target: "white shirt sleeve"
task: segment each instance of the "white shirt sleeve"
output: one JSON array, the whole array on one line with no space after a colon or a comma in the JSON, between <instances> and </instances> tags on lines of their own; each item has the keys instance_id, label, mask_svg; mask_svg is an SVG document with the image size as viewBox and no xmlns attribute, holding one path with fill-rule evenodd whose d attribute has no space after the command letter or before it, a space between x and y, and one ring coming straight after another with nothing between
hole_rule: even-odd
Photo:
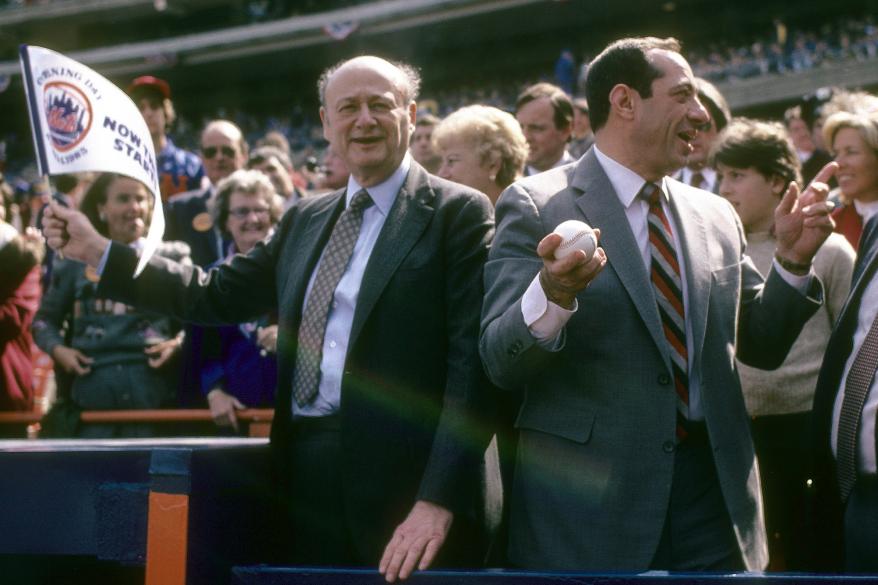
<instances>
[{"instance_id":1,"label":"white shirt sleeve","mask_svg":"<svg viewBox=\"0 0 878 585\"><path fill-rule=\"evenodd\" d=\"M96 268L96 272L98 276L101 276L106 266L112 243L111 241L106 247L98 264Z\"/></svg>"},{"instance_id":2,"label":"white shirt sleeve","mask_svg":"<svg viewBox=\"0 0 878 585\"><path fill-rule=\"evenodd\" d=\"M578 303L575 299L573 310L568 310L548 300L539 281L539 274L537 274L522 297L521 308L523 318L531 333L541 347L551 351L558 351L563 345L562 333L565 326L578 307Z\"/></svg>"},{"instance_id":3,"label":"white shirt sleeve","mask_svg":"<svg viewBox=\"0 0 878 585\"><path fill-rule=\"evenodd\" d=\"M801 294L806 297L812 279L815 275L813 266L808 274L804 275L796 275L783 268L776 260L772 260L774 269L777 271L778 275Z\"/></svg>"}]
</instances>

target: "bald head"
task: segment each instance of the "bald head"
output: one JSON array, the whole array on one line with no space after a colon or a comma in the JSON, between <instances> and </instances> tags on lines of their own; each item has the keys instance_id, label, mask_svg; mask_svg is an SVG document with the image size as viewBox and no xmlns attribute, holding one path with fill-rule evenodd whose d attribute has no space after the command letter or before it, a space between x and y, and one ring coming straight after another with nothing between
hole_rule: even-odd
<instances>
[{"instance_id":1,"label":"bald head","mask_svg":"<svg viewBox=\"0 0 878 585\"><path fill-rule=\"evenodd\" d=\"M411 130L415 121L417 92L419 83L417 73L407 65L397 64L375 57L365 56L348 60L326 71L320 78L319 88L322 104L320 112L325 137L335 153L342 158L354 178L364 187L374 186L386 180L400 165L407 152Z\"/></svg>"},{"instance_id":2,"label":"bald head","mask_svg":"<svg viewBox=\"0 0 878 585\"><path fill-rule=\"evenodd\" d=\"M418 72L412 67L403 63L388 61L379 57L371 56L360 56L339 63L325 70L318 80L318 89L321 107L326 107L326 92L328 86L339 73L343 74L358 70L370 70L380 74L391 82L404 102L408 103L416 100L420 89L421 78Z\"/></svg>"},{"instance_id":3,"label":"bald head","mask_svg":"<svg viewBox=\"0 0 878 585\"><path fill-rule=\"evenodd\" d=\"M201 136L201 153L206 173L212 184L216 184L236 170L243 168L247 159L247 145L242 132L238 126L228 120L213 120L206 125Z\"/></svg>"}]
</instances>

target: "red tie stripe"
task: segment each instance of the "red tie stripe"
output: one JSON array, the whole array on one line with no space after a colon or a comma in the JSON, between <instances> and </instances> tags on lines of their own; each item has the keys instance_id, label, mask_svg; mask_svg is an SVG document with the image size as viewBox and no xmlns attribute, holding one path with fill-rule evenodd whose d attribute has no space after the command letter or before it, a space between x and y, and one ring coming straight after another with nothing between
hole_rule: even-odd
<instances>
[{"instance_id":1,"label":"red tie stripe","mask_svg":"<svg viewBox=\"0 0 878 585\"><path fill-rule=\"evenodd\" d=\"M681 439L686 437L685 422L688 418L689 403L688 380L688 351L686 341L686 332L681 273L671 228L661 203L661 189L653 183L645 183L639 195L649 203L648 222L649 242L651 261L650 275L662 323L664 334L668 344L676 394L678 415L677 436Z\"/></svg>"}]
</instances>

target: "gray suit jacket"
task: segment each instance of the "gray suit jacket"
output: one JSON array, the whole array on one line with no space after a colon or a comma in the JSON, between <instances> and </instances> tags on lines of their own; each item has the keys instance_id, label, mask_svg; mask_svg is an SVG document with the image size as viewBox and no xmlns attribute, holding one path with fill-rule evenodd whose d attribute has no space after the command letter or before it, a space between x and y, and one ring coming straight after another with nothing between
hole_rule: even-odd
<instances>
[{"instance_id":1,"label":"gray suit jacket","mask_svg":"<svg viewBox=\"0 0 878 585\"><path fill-rule=\"evenodd\" d=\"M647 570L654 555L666 517L674 466L675 401L669 358L649 277L623 208L592 150L576 163L515 183L502 195L496 209L497 231L485 270L486 288L480 349L489 377L503 388L525 390L525 399L516 423L520 440L511 504L510 559L520 566L548 569L611 570ZM762 569L768 562L757 467L735 363L735 355L753 365L772 369L781 363L802 325L821 303L822 289L816 279L811 299L803 297L772 271L765 286L762 277L744 254L744 234L733 208L720 198L670 180L671 206L685 259L694 358L692 375L700 379L702 405L724 497L747 568ZM521 314L521 296L542 265L535 251L538 242L561 221L577 218L601 229L601 244L609 257L607 267L578 297L579 308L564 329L562 348L549 352L535 343Z\"/></svg>"}]
</instances>

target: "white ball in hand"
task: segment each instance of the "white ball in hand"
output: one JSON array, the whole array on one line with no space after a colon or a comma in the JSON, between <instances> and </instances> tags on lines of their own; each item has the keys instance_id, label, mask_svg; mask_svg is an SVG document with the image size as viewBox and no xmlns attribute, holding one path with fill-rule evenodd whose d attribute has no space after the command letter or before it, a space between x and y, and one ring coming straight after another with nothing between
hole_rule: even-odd
<instances>
[{"instance_id":1,"label":"white ball in hand","mask_svg":"<svg viewBox=\"0 0 878 585\"><path fill-rule=\"evenodd\" d=\"M560 244L554 253L556 259L562 259L576 250L581 250L585 253L586 261L591 259L597 247L597 239L593 229L587 224L578 220L567 220L558 225L553 232L561 236L562 240Z\"/></svg>"}]
</instances>

